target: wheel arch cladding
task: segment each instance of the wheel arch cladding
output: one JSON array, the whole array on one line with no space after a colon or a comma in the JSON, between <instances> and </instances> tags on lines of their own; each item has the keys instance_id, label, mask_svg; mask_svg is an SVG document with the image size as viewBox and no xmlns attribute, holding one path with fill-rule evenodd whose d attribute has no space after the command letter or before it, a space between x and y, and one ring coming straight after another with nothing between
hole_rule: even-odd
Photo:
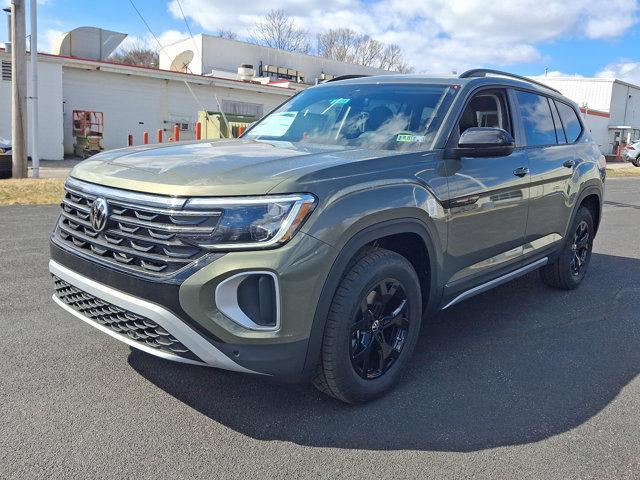
<instances>
[{"instance_id":1,"label":"wheel arch cladding","mask_svg":"<svg viewBox=\"0 0 640 480\"><path fill-rule=\"evenodd\" d=\"M370 226L360 231L349 239L336 258L326 279L316 309L311 330L304 369L304 376L311 376L314 372L320 356L321 346L328 312L333 298L341 280L350 267L353 259L357 257L363 248L375 247L386 248L406 257L414 266L420 279L421 275L417 268L423 261L429 271L421 277L421 288L427 288L423 302L430 310L437 307L439 300L437 257L434 245L426 226L420 220L407 218L387 221ZM411 251L416 247L420 247L419 252Z\"/></svg>"},{"instance_id":2,"label":"wheel arch cladding","mask_svg":"<svg viewBox=\"0 0 640 480\"><path fill-rule=\"evenodd\" d=\"M585 196L581 200L579 206L580 207L584 206L590 210L592 214L594 222L594 229L597 233L600 222L601 216L601 202L600 198L598 194L593 192L587 192Z\"/></svg>"}]
</instances>

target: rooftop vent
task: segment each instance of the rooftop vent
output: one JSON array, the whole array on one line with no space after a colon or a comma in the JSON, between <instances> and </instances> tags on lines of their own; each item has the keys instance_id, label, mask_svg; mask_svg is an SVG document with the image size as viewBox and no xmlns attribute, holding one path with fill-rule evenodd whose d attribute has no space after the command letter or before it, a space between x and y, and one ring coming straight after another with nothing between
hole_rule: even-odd
<instances>
[{"instance_id":1,"label":"rooftop vent","mask_svg":"<svg viewBox=\"0 0 640 480\"><path fill-rule=\"evenodd\" d=\"M238 79L244 81L249 81L255 77L255 72L252 64L241 64L237 70Z\"/></svg>"}]
</instances>

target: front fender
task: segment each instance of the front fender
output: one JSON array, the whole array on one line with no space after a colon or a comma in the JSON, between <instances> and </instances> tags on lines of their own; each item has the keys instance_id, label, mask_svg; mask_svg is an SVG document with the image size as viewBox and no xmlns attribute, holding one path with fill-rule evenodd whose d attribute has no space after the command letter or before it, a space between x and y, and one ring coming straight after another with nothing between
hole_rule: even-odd
<instances>
[{"instance_id":1,"label":"front fender","mask_svg":"<svg viewBox=\"0 0 640 480\"><path fill-rule=\"evenodd\" d=\"M406 183L371 185L352 191L341 192L324 201L320 209L322 213L315 221L302 230L307 233L341 251L356 234L372 226L400 219L411 219L423 225L433 245L437 255L442 256L440 252L445 251L447 239L447 229L444 209L435 195L428 189L419 183Z\"/></svg>"},{"instance_id":2,"label":"front fender","mask_svg":"<svg viewBox=\"0 0 640 480\"><path fill-rule=\"evenodd\" d=\"M438 304L442 291L438 273L441 269L444 249L446 245L446 226L444 209L431 192L422 186L415 184L396 184L374 189L363 189L336 198L323 207L322 214L305 232L336 248L338 253L332 264L322 289L312 324L304 370L306 377L313 374L319 358L326 320L331 303L340 282L346 272L350 261L362 247L384 237L404 233L413 233L419 235L424 242L429 256L431 284L428 303L432 307Z\"/></svg>"}]
</instances>

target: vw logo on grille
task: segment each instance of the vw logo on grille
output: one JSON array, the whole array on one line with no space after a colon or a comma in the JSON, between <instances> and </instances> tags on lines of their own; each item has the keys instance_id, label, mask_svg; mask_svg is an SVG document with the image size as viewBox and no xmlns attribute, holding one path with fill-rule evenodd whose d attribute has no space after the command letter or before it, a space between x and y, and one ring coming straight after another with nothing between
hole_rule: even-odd
<instances>
[{"instance_id":1,"label":"vw logo on grille","mask_svg":"<svg viewBox=\"0 0 640 480\"><path fill-rule=\"evenodd\" d=\"M109 212L109 207L107 201L103 198L98 198L93 201L90 213L90 221L92 226L97 233L105 229L107 223Z\"/></svg>"}]
</instances>

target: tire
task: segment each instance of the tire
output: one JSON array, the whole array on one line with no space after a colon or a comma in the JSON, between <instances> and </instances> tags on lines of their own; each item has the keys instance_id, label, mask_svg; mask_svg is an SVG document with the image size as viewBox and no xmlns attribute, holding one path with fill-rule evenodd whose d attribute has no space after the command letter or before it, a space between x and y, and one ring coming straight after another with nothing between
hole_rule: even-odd
<instances>
[{"instance_id":1,"label":"tire","mask_svg":"<svg viewBox=\"0 0 640 480\"><path fill-rule=\"evenodd\" d=\"M571 226L567 239L559 256L554 262L545 266L540 269L540 276L544 283L554 288L565 290L571 290L577 288L586 274L591 255L595 230L593 217L591 211L585 207L580 207Z\"/></svg>"},{"instance_id":2,"label":"tire","mask_svg":"<svg viewBox=\"0 0 640 480\"><path fill-rule=\"evenodd\" d=\"M640 155L638 155L631 163L636 167L640 167Z\"/></svg>"},{"instance_id":3,"label":"tire","mask_svg":"<svg viewBox=\"0 0 640 480\"><path fill-rule=\"evenodd\" d=\"M419 279L411 263L399 254L385 249L372 249L364 252L354 260L339 285L331 304L323 337L320 362L313 383L322 392L348 403L361 403L380 396L397 382L414 350L420 329L422 302Z\"/></svg>"}]
</instances>

